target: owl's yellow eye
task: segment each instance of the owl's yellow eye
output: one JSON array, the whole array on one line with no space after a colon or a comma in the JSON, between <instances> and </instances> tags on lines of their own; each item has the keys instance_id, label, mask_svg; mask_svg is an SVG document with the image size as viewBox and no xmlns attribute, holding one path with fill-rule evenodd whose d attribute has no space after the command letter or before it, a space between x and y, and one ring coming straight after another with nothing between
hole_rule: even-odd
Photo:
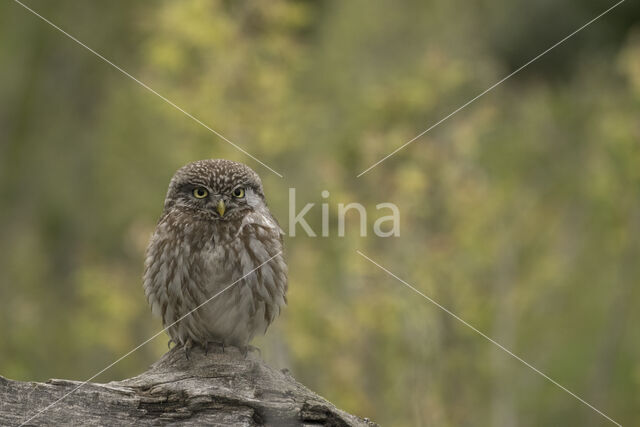
<instances>
[{"instance_id":1,"label":"owl's yellow eye","mask_svg":"<svg viewBox=\"0 0 640 427\"><path fill-rule=\"evenodd\" d=\"M202 199L208 196L208 192L205 188L201 187L198 187L194 189L193 192L194 197L199 198L197 199Z\"/></svg>"},{"instance_id":2,"label":"owl's yellow eye","mask_svg":"<svg viewBox=\"0 0 640 427\"><path fill-rule=\"evenodd\" d=\"M239 188L234 189L232 193L232 195L236 198L243 198L245 194L245 190L241 187L237 187Z\"/></svg>"}]
</instances>

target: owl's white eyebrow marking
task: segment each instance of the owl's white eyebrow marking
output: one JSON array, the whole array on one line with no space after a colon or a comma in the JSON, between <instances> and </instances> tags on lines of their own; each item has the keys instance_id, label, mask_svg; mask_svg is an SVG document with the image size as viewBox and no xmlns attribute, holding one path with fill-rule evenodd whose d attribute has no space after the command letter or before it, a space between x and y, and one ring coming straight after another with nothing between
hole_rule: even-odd
<instances>
[{"instance_id":1,"label":"owl's white eyebrow marking","mask_svg":"<svg viewBox=\"0 0 640 427\"><path fill-rule=\"evenodd\" d=\"M281 178L284 178L284 176L232 141L200 120L173 102L114 63L73 36L62 29L52 22L18 0L13 1L18 4L66 36L92 53L96 56L116 69L126 76L133 80L141 86L157 96L170 105L181 112L188 117L235 148L263 166Z\"/></svg>"},{"instance_id":2,"label":"owl's white eyebrow marking","mask_svg":"<svg viewBox=\"0 0 640 427\"><path fill-rule=\"evenodd\" d=\"M207 304L220 295L274 259L282 254L282 251L280 251L259 265L212 296L199 305L182 316L174 322L164 328L127 353L80 384L69 392L64 395L20 424L20 427L26 424L48 410L83 386L121 361L175 325L203 306Z\"/></svg>"}]
</instances>

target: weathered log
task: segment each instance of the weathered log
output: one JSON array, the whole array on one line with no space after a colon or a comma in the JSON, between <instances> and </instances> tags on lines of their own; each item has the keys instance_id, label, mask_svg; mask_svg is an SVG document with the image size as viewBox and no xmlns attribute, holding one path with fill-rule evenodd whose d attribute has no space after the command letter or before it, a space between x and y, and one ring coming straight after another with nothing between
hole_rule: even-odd
<instances>
[{"instance_id":1,"label":"weathered log","mask_svg":"<svg viewBox=\"0 0 640 427\"><path fill-rule=\"evenodd\" d=\"M144 373L132 378L103 384L88 383L31 421L26 425L158 425L273 426L323 425L330 426L372 426L372 422L344 412L299 383L286 371L282 372L268 367L254 351L245 357L236 348L216 349L205 355L201 349L194 347L187 361L183 349L173 348ZM44 383L13 381L0 376L0 425L19 425L78 386L82 382L54 379Z\"/></svg>"}]
</instances>

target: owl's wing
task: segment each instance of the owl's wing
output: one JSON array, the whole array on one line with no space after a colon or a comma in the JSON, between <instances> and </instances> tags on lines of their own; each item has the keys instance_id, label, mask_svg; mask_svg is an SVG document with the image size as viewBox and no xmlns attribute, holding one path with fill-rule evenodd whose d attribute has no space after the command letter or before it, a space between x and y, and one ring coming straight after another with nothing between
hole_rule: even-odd
<instances>
[{"instance_id":1,"label":"owl's wing","mask_svg":"<svg viewBox=\"0 0 640 427\"><path fill-rule=\"evenodd\" d=\"M268 211L262 209L258 209L249 213L244 217L242 222L241 229L245 226L249 225L254 226L259 226L263 228L267 229L278 234L281 239L284 235L284 232L281 228L278 223Z\"/></svg>"}]
</instances>

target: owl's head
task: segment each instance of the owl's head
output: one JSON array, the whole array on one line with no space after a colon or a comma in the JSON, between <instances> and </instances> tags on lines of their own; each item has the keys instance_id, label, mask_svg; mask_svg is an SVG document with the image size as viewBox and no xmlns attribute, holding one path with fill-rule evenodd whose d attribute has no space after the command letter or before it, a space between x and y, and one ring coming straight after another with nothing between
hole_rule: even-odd
<instances>
[{"instance_id":1,"label":"owl's head","mask_svg":"<svg viewBox=\"0 0 640 427\"><path fill-rule=\"evenodd\" d=\"M238 220L248 213L265 204L265 199L260 178L253 170L243 164L223 159L208 159L192 162L182 167L175 173L170 183L164 206L165 214L174 210L185 210L197 213L206 218L213 220Z\"/></svg>"}]
</instances>

